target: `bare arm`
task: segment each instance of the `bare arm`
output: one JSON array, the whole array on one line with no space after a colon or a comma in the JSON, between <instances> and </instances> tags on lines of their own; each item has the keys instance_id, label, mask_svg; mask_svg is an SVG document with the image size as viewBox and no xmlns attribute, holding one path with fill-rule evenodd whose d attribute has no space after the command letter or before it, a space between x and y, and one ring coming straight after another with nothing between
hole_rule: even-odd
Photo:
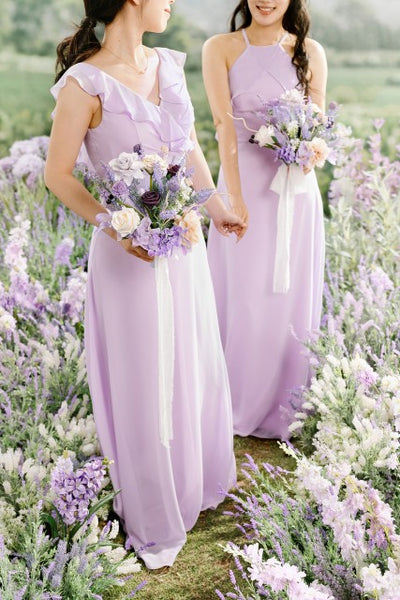
<instances>
[{"instance_id":1,"label":"bare arm","mask_svg":"<svg viewBox=\"0 0 400 600\"><path fill-rule=\"evenodd\" d=\"M101 108L99 98L91 96L82 90L74 78L68 78L66 85L61 89L57 102L57 107L53 124L45 170L45 182L48 187L59 199L63 203L89 223L97 226L96 214L108 211L99 203L73 174L74 167L82 143L90 124ZM119 243L129 252L146 260L150 259L147 254L142 248L132 248L129 240L123 240ZM105 232L114 239L116 239L116 232L108 227Z\"/></svg>"},{"instance_id":2,"label":"bare arm","mask_svg":"<svg viewBox=\"0 0 400 600\"><path fill-rule=\"evenodd\" d=\"M219 232L223 235L227 235L231 232L235 232L239 239L243 236L245 229L241 218L227 209L219 194L214 193L204 205ZM194 144L193 151L189 153L188 162L188 167L193 167L194 173L192 178L195 190L205 189L211 189L215 188L212 176L205 158L198 141L194 127L191 133L191 138Z\"/></svg>"},{"instance_id":3,"label":"bare arm","mask_svg":"<svg viewBox=\"0 0 400 600\"><path fill-rule=\"evenodd\" d=\"M247 226L248 212L242 196L241 183L239 174L237 137L232 116L232 107L228 76L227 36L215 36L207 41L203 47L203 75L204 83L218 136L220 158L225 180L230 197L230 202L233 209L243 220Z\"/></svg>"},{"instance_id":4,"label":"bare arm","mask_svg":"<svg viewBox=\"0 0 400 600\"><path fill-rule=\"evenodd\" d=\"M310 72L309 87L309 92L313 102L319 106L323 112L325 109L326 94L327 78L327 62L325 52L322 46L314 40L308 39L306 44L309 57L309 68Z\"/></svg>"}]
</instances>

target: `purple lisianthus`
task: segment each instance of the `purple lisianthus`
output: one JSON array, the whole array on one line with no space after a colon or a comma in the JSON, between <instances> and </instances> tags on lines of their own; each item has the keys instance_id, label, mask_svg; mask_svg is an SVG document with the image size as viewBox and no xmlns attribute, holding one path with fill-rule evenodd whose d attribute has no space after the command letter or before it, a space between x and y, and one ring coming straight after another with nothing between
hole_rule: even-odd
<instances>
[{"instance_id":1,"label":"purple lisianthus","mask_svg":"<svg viewBox=\"0 0 400 600\"><path fill-rule=\"evenodd\" d=\"M293 147L289 144L278 149L277 153L277 157L281 160L287 164L291 164L295 162L296 160L296 153Z\"/></svg>"},{"instance_id":2,"label":"purple lisianthus","mask_svg":"<svg viewBox=\"0 0 400 600\"><path fill-rule=\"evenodd\" d=\"M297 151L297 157L296 161L297 163L300 167L304 167L308 166L313 155L313 154L308 144L304 142L301 142Z\"/></svg>"},{"instance_id":3,"label":"purple lisianthus","mask_svg":"<svg viewBox=\"0 0 400 600\"><path fill-rule=\"evenodd\" d=\"M129 189L127 185L123 180L119 180L114 183L111 190L112 194L118 199L122 201L126 201L129 197Z\"/></svg>"},{"instance_id":4,"label":"purple lisianthus","mask_svg":"<svg viewBox=\"0 0 400 600\"><path fill-rule=\"evenodd\" d=\"M159 204L161 198L160 193L154 190L148 190L142 194L141 199L144 205L148 207L153 207Z\"/></svg>"},{"instance_id":5,"label":"purple lisianthus","mask_svg":"<svg viewBox=\"0 0 400 600\"><path fill-rule=\"evenodd\" d=\"M172 177L172 178L168 180L168 190L174 194L180 190L181 185L178 177Z\"/></svg>"},{"instance_id":6,"label":"purple lisianthus","mask_svg":"<svg viewBox=\"0 0 400 600\"><path fill-rule=\"evenodd\" d=\"M179 248L184 249L183 240L184 230L180 227L175 225L170 228L162 230L154 230L152 233L152 248L148 252L150 256L155 256L168 257L172 256L174 250Z\"/></svg>"}]
</instances>

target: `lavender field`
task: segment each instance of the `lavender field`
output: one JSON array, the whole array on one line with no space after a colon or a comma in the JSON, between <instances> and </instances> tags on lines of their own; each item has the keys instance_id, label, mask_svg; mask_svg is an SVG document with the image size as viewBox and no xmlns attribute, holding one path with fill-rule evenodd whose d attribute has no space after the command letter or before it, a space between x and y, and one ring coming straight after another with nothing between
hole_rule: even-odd
<instances>
[{"instance_id":1,"label":"lavender field","mask_svg":"<svg viewBox=\"0 0 400 600\"><path fill-rule=\"evenodd\" d=\"M326 219L327 253L324 314L321 331L309 343L314 373L311 387L298 402L292 444L284 447L296 467L291 471L262 462L256 464L250 456L244 468L248 482L227 497L232 513L222 518L236 521L241 532L231 544L222 540L226 553L226 582L212 596L219 599L324 600L398 600L400 585L400 472L399 468L400 396L400 269L400 147L383 152L381 134L386 125L376 120L374 132L366 141L344 135L342 156L332 175L329 194L330 217ZM0 328L1 344L0 383L0 600L73 600L154 597L166 600L173 596L147 596L139 561L124 546L124 539L111 512L112 494L107 475L107 462L99 454L85 371L82 319L90 229L57 202L44 186L42 175L48 139L41 137L14 143L6 157L0 159ZM179 594L179 581L174 598L195 598Z\"/></svg>"}]
</instances>

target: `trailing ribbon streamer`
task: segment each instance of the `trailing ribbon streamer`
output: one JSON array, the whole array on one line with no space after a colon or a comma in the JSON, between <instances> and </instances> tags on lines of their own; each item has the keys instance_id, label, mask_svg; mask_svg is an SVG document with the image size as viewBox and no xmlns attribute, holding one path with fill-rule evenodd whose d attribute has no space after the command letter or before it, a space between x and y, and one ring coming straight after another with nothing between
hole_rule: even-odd
<instances>
[{"instance_id":1,"label":"trailing ribbon streamer","mask_svg":"<svg viewBox=\"0 0 400 600\"><path fill-rule=\"evenodd\" d=\"M158 314L158 368L159 374L158 378L159 388L159 423L160 441L166 448L170 448L170 442L173 438L172 402L173 396L174 362L174 314L172 290L169 276L168 259L163 257L155 257L154 261L155 265L155 273L157 294Z\"/></svg>"},{"instance_id":2,"label":"trailing ribbon streamer","mask_svg":"<svg viewBox=\"0 0 400 600\"><path fill-rule=\"evenodd\" d=\"M290 288L290 255L291 237L293 225L295 195L306 192L307 188L306 183L306 176L299 166L282 164L279 168L271 184L270 189L279 195L279 200L277 216L277 230L276 247L274 268L273 289L274 293L287 293Z\"/></svg>"}]
</instances>

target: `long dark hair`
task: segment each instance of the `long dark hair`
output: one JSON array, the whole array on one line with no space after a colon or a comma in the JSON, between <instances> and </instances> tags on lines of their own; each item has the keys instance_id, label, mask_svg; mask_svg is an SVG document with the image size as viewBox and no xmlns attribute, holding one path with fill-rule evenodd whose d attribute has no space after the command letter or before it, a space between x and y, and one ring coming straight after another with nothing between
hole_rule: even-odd
<instances>
[{"instance_id":1,"label":"long dark hair","mask_svg":"<svg viewBox=\"0 0 400 600\"><path fill-rule=\"evenodd\" d=\"M95 28L98 23L106 25L110 24L124 5L127 0L84 0L85 15L74 34L64 39L57 47L56 74L56 82L61 78L68 68L75 64L86 60L100 49L101 45L95 33Z\"/></svg>"},{"instance_id":2,"label":"long dark hair","mask_svg":"<svg viewBox=\"0 0 400 600\"><path fill-rule=\"evenodd\" d=\"M283 18L283 28L290 33L295 35L296 39L292 61L296 69L297 77L300 85L307 94L308 90L308 74L309 60L306 51L305 42L310 26L310 16L306 5L305 0L291 0L287 10ZM241 0L234 10L231 18L230 27L231 32L248 27L251 23L252 19L247 0ZM242 20L237 27L236 20L238 16Z\"/></svg>"}]
</instances>

